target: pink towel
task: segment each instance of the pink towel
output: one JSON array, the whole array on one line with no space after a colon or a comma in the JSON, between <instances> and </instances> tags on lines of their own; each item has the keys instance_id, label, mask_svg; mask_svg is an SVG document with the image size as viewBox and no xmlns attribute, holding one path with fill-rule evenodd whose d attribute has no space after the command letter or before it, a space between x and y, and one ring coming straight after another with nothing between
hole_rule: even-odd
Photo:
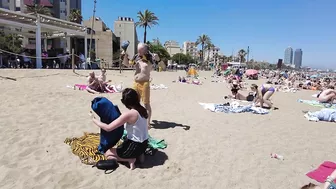
<instances>
[{"instance_id":1,"label":"pink towel","mask_svg":"<svg viewBox=\"0 0 336 189\"><path fill-rule=\"evenodd\" d=\"M324 183L326 179L336 168L336 164L332 162L328 161L326 161L320 165L317 169L310 172L306 174L306 175L312 179L313 179L321 183Z\"/></svg>"},{"instance_id":2,"label":"pink towel","mask_svg":"<svg viewBox=\"0 0 336 189\"><path fill-rule=\"evenodd\" d=\"M75 87L77 87L81 90L86 90L87 86L88 85L79 84L75 84Z\"/></svg>"},{"instance_id":3,"label":"pink towel","mask_svg":"<svg viewBox=\"0 0 336 189\"><path fill-rule=\"evenodd\" d=\"M79 90L86 90L87 86L88 85L82 84L75 84L75 87L78 87ZM107 92L106 90L106 93L114 93L116 92L112 89L109 89L113 92Z\"/></svg>"}]
</instances>

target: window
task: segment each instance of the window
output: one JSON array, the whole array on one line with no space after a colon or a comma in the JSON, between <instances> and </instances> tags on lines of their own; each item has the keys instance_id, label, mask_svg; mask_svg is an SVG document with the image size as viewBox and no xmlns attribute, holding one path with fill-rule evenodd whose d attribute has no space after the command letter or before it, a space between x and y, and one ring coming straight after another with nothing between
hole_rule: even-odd
<instances>
[{"instance_id":1,"label":"window","mask_svg":"<svg viewBox=\"0 0 336 189\"><path fill-rule=\"evenodd\" d=\"M119 35L121 35L121 32L119 32Z\"/></svg>"},{"instance_id":2,"label":"window","mask_svg":"<svg viewBox=\"0 0 336 189\"><path fill-rule=\"evenodd\" d=\"M121 27L121 24L119 24L119 27Z\"/></svg>"}]
</instances>

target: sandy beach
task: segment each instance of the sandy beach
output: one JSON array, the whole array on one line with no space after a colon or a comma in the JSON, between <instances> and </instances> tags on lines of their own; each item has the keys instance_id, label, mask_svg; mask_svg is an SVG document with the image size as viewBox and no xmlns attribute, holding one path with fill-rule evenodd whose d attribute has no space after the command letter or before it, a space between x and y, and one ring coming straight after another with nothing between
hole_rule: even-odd
<instances>
[{"instance_id":1,"label":"sandy beach","mask_svg":"<svg viewBox=\"0 0 336 189\"><path fill-rule=\"evenodd\" d=\"M150 135L158 139L164 139L169 147L146 159L145 168L138 168L132 171L122 165L114 172L107 175L102 171L80 162L79 158L72 154L70 147L63 142L65 138L82 136L84 132L99 132L98 126L93 125L89 115L91 100L96 96L105 96L120 107L121 111L125 110L120 101L121 93L93 95L85 91L75 90L65 86L77 84L85 84L88 71L76 71L81 75L76 75L70 70L0 70L1 103L0 124L0 188L26 188L112 188L116 189L127 188L147 189L162 188L212 188L239 189L298 188L307 183L312 182L305 174L326 160L336 160L336 148L333 144L336 130L335 123L317 122L309 122L303 116L302 110L319 110L320 108L298 103L297 99L312 99L313 91L300 91L296 93L276 92L272 99L279 110L272 111L267 115L257 115L249 113L234 114L214 113L204 109L197 103L201 102L218 103L224 102L223 97L230 93L225 83L211 83L211 72L199 72L203 85L190 85L171 82L179 76L184 76L186 72L152 72L153 84L165 84L169 89L151 90L151 99L153 111L152 120L162 121L150 130ZM123 82L124 87L132 87L133 71L125 71L121 74L117 71L107 71L107 78L116 84ZM283 155L286 160L280 161L269 157L272 152ZM14 77L16 82L2 77Z\"/></svg>"}]
</instances>

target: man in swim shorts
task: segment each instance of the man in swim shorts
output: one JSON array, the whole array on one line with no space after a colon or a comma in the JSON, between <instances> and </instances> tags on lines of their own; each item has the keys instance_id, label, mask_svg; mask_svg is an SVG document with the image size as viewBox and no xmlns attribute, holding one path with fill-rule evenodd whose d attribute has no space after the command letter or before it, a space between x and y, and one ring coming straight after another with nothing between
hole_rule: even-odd
<instances>
[{"instance_id":1,"label":"man in swim shorts","mask_svg":"<svg viewBox=\"0 0 336 189\"><path fill-rule=\"evenodd\" d=\"M144 105L148 112L148 127L150 127L150 123L152 112L151 106L150 103L150 72L152 69L153 60L158 61L160 60L156 54L151 54L149 51L149 46L143 43L139 43L138 46L138 54L136 54L130 61L126 52L121 52L121 56L123 60L123 64L126 66L130 66L135 65L136 71L135 70L134 84L134 88L138 93Z\"/></svg>"}]
</instances>

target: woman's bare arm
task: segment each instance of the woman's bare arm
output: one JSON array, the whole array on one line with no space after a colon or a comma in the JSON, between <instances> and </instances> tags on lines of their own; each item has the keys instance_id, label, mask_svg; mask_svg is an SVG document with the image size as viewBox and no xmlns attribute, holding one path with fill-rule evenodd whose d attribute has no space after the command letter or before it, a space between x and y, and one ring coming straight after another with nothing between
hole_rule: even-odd
<instances>
[{"instance_id":1,"label":"woman's bare arm","mask_svg":"<svg viewBox=\"0 0 336 189\"><path fill-rule=\"evenodd\" d=\"M102 123L102 122L95 118L93 118L93 122L99 127L104 130L110 132L108 131L112 131L117 128L124 125L129 119L131 115L130 112L129 112L122 114L122 115L111 123L109 124Z\"/></svg>"}]
</instances>

